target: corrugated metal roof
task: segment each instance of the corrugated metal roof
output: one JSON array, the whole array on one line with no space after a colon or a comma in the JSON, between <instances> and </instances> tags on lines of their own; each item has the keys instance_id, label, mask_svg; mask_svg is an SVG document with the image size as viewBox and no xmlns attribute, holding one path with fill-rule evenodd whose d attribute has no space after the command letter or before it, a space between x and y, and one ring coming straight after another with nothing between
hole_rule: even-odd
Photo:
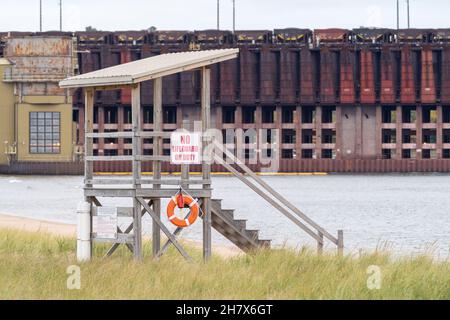
<instances>
[{"instance_id":1,"label":"corrugated metal roof","mask_svg":"<svg viewBox=\"0 0 450 320\"><path fill-rule=\"evenodd\" d=\"M115 66L73 77L68 78L60 82L60 86L65 88L88 87L96 87L133 84L181 72L195 69L236 58L240 49L221 49L217 50L194 51L164 54L136 61Z\"/></svg>"},{"instance_id":2,"label":"corrugated metal roof","mask_svg":"<svg viewBox=\"0 0 450 320\"><path fill-rule=\"evenodd\" d=\"M11 61L5 58L0 58L0 65L11 65L12 63Z\"/></svg>"}]
</instances>

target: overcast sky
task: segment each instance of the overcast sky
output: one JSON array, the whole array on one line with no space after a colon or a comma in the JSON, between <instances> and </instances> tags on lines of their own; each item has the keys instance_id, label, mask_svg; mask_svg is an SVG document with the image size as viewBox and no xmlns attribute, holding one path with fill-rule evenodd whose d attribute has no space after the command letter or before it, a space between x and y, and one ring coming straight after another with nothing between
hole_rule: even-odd
<instances>
[{"instance_id":1,"label":"overcast sky","mask_svg":"<svg viewBox=\"0 0 450 320\"><path fill-rule=\"evenodd\" d=\"M100 30L140 30L155 26L161 30L199 30L216 28L216 0L63 0L63 26L66 31L84 30L85 26L92 26ZM237 16L237 29L269 29L289 27L310 28L310 29L332 27L351 28L366 26L396 28L396 0L249 0L236 0ZM39 31L39 0L0 0L2 11L0 26L0 31ZM450 27L450 0L411 0L411 27L438 28ZM59 0L43 0L44 30L59 30ZM232 0L220 0L221 16L221 29L232 29ZM406 0L400 0L401 10L401 27L406 27Z\"/></svg>"}]
</instances>

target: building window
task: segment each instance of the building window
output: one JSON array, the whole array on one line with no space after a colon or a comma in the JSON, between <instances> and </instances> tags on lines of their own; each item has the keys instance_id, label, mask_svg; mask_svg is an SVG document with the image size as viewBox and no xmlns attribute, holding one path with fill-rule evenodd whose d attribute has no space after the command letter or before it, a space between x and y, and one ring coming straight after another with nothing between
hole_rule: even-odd
<instances>
[{"instance_id":1,"label":"building window","mask_svg":"<svg viewBox=\"0 0 450 320\"><path fill-rule=\"evenodd\" d=\"M255 123L255 107L244 107L242 109L243 123L248 124Z\"/></svg>"},{"instance_id":2,"label":"building window","mask_svg":"<svg viewBox=\"0 0 450 320\"><path fill-rule=\"evenodd\" d=\"M223 123L230 124L235 123L235 115L236 107L223 107L222 112L222 119Z\"/></svg>"},{"instance_id":3,"label":"building window","mask_svg":"<svg viewBox=\"0 0 450 320\"><path fill-rule=\"evenodd\" d=\"M385 123L395 123L396 121L396 108L394 107L383 107L382 110L382 122Z\"/></svg>"},{"instance_id":4,"label":"building window","mask_svg":"<svg viewBox=\"0 0 450 320\"><path fill-rule=\"evenodd\" d=\"M294 154L293 149L283 149L282 152L282 158L285 159L292 159L294 158Z\"/></svg>"},{"instance_id":5,"label":"building window","mask_svg":"<svg viewBox=\"0 0 450 320\"><path fill-rule=\"evenodd\" d=\"M333 150L331 149L323 149L322 152L322 158L325 159L331 159L335 158L333 156Z\"/></svg>"},{"instance_id":6,"label":"building window","mask_svg":"<svg viewBox=\"0 0 450 320\"><path fill-rule=\"evenodd\" d=\"M262 122L265 123L274 123L275 121L275 116L276 108L274 107L263 107L262 110Z\"/></svg>"},{"instance_id":7,"label":"building window","mask_svg":"<svg viewBox=\"0 0 450 320\"><path fill-rule=\"evenodd\" d=\"M402 122L405 123L412 123L416 122L417 117L416 114L416 108L414 107L403 107L402 112Z\"/></svg>"},{"instance_id":8,"label":"building window","mask_svg":"<svg viewBox=\"0 0 450 320\"><path fill-rule=\"evenodd\" d=\"M29 116L30 118L30 154L57 154L61 153L60 124L60 112L30 112Z\"/></svg>"},{"instance_id":9,"label":"building window","mask_svg":"<svg viewBox=\"0 0 450 320\"><path fill-rule=\"evenodd\" d=\"M443 118L443 122L446 123L450 123L450 106L445 106L443 107L442 108Z\"/></svg>"},{"instance_id":10,"label":"building window","mask_svg":"<svg viewBox=\"0 0 450 320\"><path fill-rule=\"evenodd\" d=\"M391 149L383 149L382 151L382 155L383 159L392 159L393 150Z\"/></svg>"},{"instance_id":11,"label":"building window","mask_svg":"<svg viewBox=\"0 0 450 320\"><path fill-rule=\"evenodd\" d=\"M296 131L292 129L283 129L282 132L282 143L287 144L295 144L296 142Z\"/></svg>"},{"instance_id":12,"label":"building window","mask_svg":"<svg viewBox=\"0 0 450 320\"><path fill-rule=\"evenodd\" d=\"M387 144L395 144L396 142L396 130L394 129L383 129L382 132L382 143Z\"/></svg>"},{"instance_id":13,"label":"building window","mask_svg":"<svg viewBox=\"0 0 450 320\"><path fill-rule=\"evenodd\" d=\"M302 123L312 123L314 122L315 114L315 108L311 107L302 107Z\"/></svg>"},{"instance_id":14,"label":"building window","mask_svg":"<svg viewBox=\"0 0 450 320\"><path fill-rule=\"evenodd\" d=\"M403 129L402 140L403 143L407 144L412 143L416 143L416 132L415 130L407 129Z\"/></svg>"},{"instance_id":15,"label":"building window","mask_svg":"<svg viewBox=\"0 0 450 320\"><path fill-rule=\"evenodd\" d=\"M175 107L164 107L163 110L163 122L166 124L176 124L177 122L177 108Z\"/></svg>"},{"instance_id":16,"label":"building window","mask_svg":"<svg viewBox=\"0 0 450 320\"><path fill-rule=\"evenodd\" d=\"M285 123L293 123L294 121L295 107L283 107L282 112L282 122Z\"/></svg>"},{"instance_id":17,"label":"building window","mask_svg":"<svg viewBox=\"0 0 450 320\"><path fill-rule=\"evenodd\" d=\"M450 158L450 149L444 149L443 152L443 158L448 159Z\"/></svg>"},{"instance_id":18,"label":"building window","mask_svg":"<svg viewBox=\"0 0 450 320\"><path fill-rule=\"evenodd\" d=\"M436 143L436 130L432 129L424 129L423 132L423 143L428 143L432 144Z\"/></svg>"},{"instance_id":19,"label":"building window","mask_svg":"<svg viewBox=\"0 0 450 320\"><path fill-rule=\"evenodd\" d=\"M104 123L107 124L116 124L118 123L118 119L117 108L113 107L108 107L110 108L104 108Z\"/></svg>"},{"instance_id":20,"label":"building window","mask_svg":"<svg viewBox=\"0 0 450 320\"><path fill-rule=\"evenodd\" d=\"M436 159L437 154L435 149L423 149L422 152L422 158L425 159Z\"/></svg>"},{"instance_id":21,"label":"building window","mask_svg":"<svg viewBox=\"0 0 450 320\"><path fill-rule=\"evenodd\" d=\"M322 143L327 144L332 144L336 143L336 136L335 131L334 131L331 129L323 129L322 132Z\"/></svg>"},{"instance_id":22,"label":"building window","mask_svg":"<svg viewBox=\"0 0 450 320\"><path fill-rule=\"evenodd\" d=\"M126 124L131 124L132 122L132 112L131 107L125 107L123 108L124 122Z\"/></svg>"},{"instance_id":23,"label":"building window","mask_svg":"<svg viewBox=\"0 0 450 320\"><path fill-rule=\"evenodd\" d=\"M118 154L118 150L116 149L105 149L104 152L104 156L117 156Z\"/></svg>"},{"instance_id":24,"label":"building window","mask_svg":"<svg viewBox=\"0 0 450 320\"><path fill-rule=\"evenodd\" d=\"M303 129L302 132L302 143L307 144L311 144L315 142L313 140L314 134L313 130L309 129Z\"/></svg>"},{"instance_id":25,"label":"building window","mask_svg":"<svg viewBox=\"0 0 450 320\"><path fill-rule=\"evenodd\" d=\"M153 107L144 107L143 112L143 120L145 124L152 124L153 122Z\"/></svg>"},{"instance_id":26,"label":"building window","mask_svg":"<svg viewBox=\"0 0 450 320\"><path fill-rule=\"evenodd\" d=\"M402 158L405 159L411 159L412 157L411 151L413 150L410 149L403 149L402 152Z\"/></svg>"},{"instance_id":27,"label":"building window","mask_svg":"<svg viewBox=\"0 0 450 320\"><path fill-rule=\"evenodd\" d=\"M302 152L302 158L308 159L312 159L313 157L313 150L311 149L303 149Z\"/></svg>"},{"instance_id":28,"label":"building window","mask_svg":"<svg viewBox=\"0 0 450 320\"><path fill-rule=\"evenodd\" d=\"M448 144L450 143L450 129L444 129L443 132L443 143Z\"/></svg>"},{"instance_id":29,"label":"building window","mask_svg":"<svg viewBox=\"0 0 450 320\"><path fill-rule=\"evenodd\" d=\"M323 107L322 112L322 123L335 123L336 121L336 108L334 107Z\"/></svg>"},{"instance_id":30,"label":"building window","mask_svg":"<svg viewBox=\"0 0 450 320\"><path fill-rule=\"evenodd\" d=\"M423 123L436 123L437 121L437 116L436 107L423 107Z\"/></svg>"}]
</instances>

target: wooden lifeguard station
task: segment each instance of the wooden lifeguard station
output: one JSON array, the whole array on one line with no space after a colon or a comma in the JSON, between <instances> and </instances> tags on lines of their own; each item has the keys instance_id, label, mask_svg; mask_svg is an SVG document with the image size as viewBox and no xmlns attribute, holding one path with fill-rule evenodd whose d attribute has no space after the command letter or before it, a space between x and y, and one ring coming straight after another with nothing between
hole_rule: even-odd
<instances>
[{"instance_id":1,"label":"wooden lifeguard station","mask_svg":"<svg viewBox=\"0 0 450 320\"><path fill-rule=\"evenodd\" d=\"M234 219L233 210L222 209L221 200L212 200L211 176L211 159L231 172L275 208L316 240L318 244L318 251L322 251L325 237L343 251L343 236L340 230L336 238L314 222L279 194L211 136L207 134L211 124L210 115L210 65L237 58L240 49L224 49L219 50L197 51L165 54L120 65L69 78L59 82L62 88L85 88L85 185L84 190L85 202L79 209L78 256L79 260L90 260L92 252L91 247L93 242L111 242L112 246L107 255L111 255L120 244L124 244L133 252L135 259L142 260L142 216L147 213L152 217L152 251L154 257L160 257L171 243L187 259L191 259L175 237L182 231L179 227L172 234L161 220L161 199L173 197L181 187L191 196L198 199L201 207L203 223L203 254L205 261L211 257L211 228L213 227L244 251L270 246L270 240L261 240L257 230L247 230L245 221ZM196 179L189 174L189 165L182 165L181 180L161 176L161 163L170 161L170 156L163 155L162 145L163 139L170 139L171 132L163 132L162 105L162 77L186 71L200 69L202 74L201 97L202 175L201 179ZM93 126L94 95L96 91L132 88L132 132L104 132L94 133ZM102 206L98 198L118 198L132 198L133 206L129 208L116 208L117 216L132 217L133 223L125 230L118 229L114 239L105 239L92 232L92 222ZM132 139L132 155L122 156L93 156L93 142L95 138L125 138ZM124 179L100 177L94 176L94 161L131 161L133 169L132 176ZM154 131L143 131L141 127L141 84L145 81L153 81L154 97L153 107ZM149 178L142 178L141 165L143 161L151 161L153 165L153 176ZM143 138L153 138L153 155L142 155L142 142ZM167 236L168 240L161 248L161 231ZM212 143L215 148L214 154L209 147Z\"/></svg>"}]
</instances>

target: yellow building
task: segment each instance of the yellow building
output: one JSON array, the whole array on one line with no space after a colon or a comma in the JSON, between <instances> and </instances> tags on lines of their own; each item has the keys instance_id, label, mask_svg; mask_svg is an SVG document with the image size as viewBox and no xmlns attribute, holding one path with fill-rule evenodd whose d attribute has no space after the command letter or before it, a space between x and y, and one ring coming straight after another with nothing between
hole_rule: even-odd
<instances>
[{"instance_id":1,"label":"yellow building","mask_svg":"<svg viewBox=\"0 0 450 320\"><path fill-rule=\"evenodd\" d=\"M15 153L14 124L14 88L13 84L0 81L0 152L0 164L8 164ZM10 69L11 63L8 59L0 58L0 80L3 79L5 71Z\"/></svg>"},{"instance_id":2,"label":"yellow building","mask_svg":"<svg viewBox=\"0 0 450 320\"><path fill-rule=\"evenodd\" d=\"M4 57L0 59L0 137L2 145L2 151L0 155L0 164L10 164L14 162L64 162L73 160L74 142L74 126L72 117L72 98L69 91L59 88L58 82L74 73L74 42L72 38L51 36L35 37L16 37L7 40Z\"/></svg>"}]
</instances>

